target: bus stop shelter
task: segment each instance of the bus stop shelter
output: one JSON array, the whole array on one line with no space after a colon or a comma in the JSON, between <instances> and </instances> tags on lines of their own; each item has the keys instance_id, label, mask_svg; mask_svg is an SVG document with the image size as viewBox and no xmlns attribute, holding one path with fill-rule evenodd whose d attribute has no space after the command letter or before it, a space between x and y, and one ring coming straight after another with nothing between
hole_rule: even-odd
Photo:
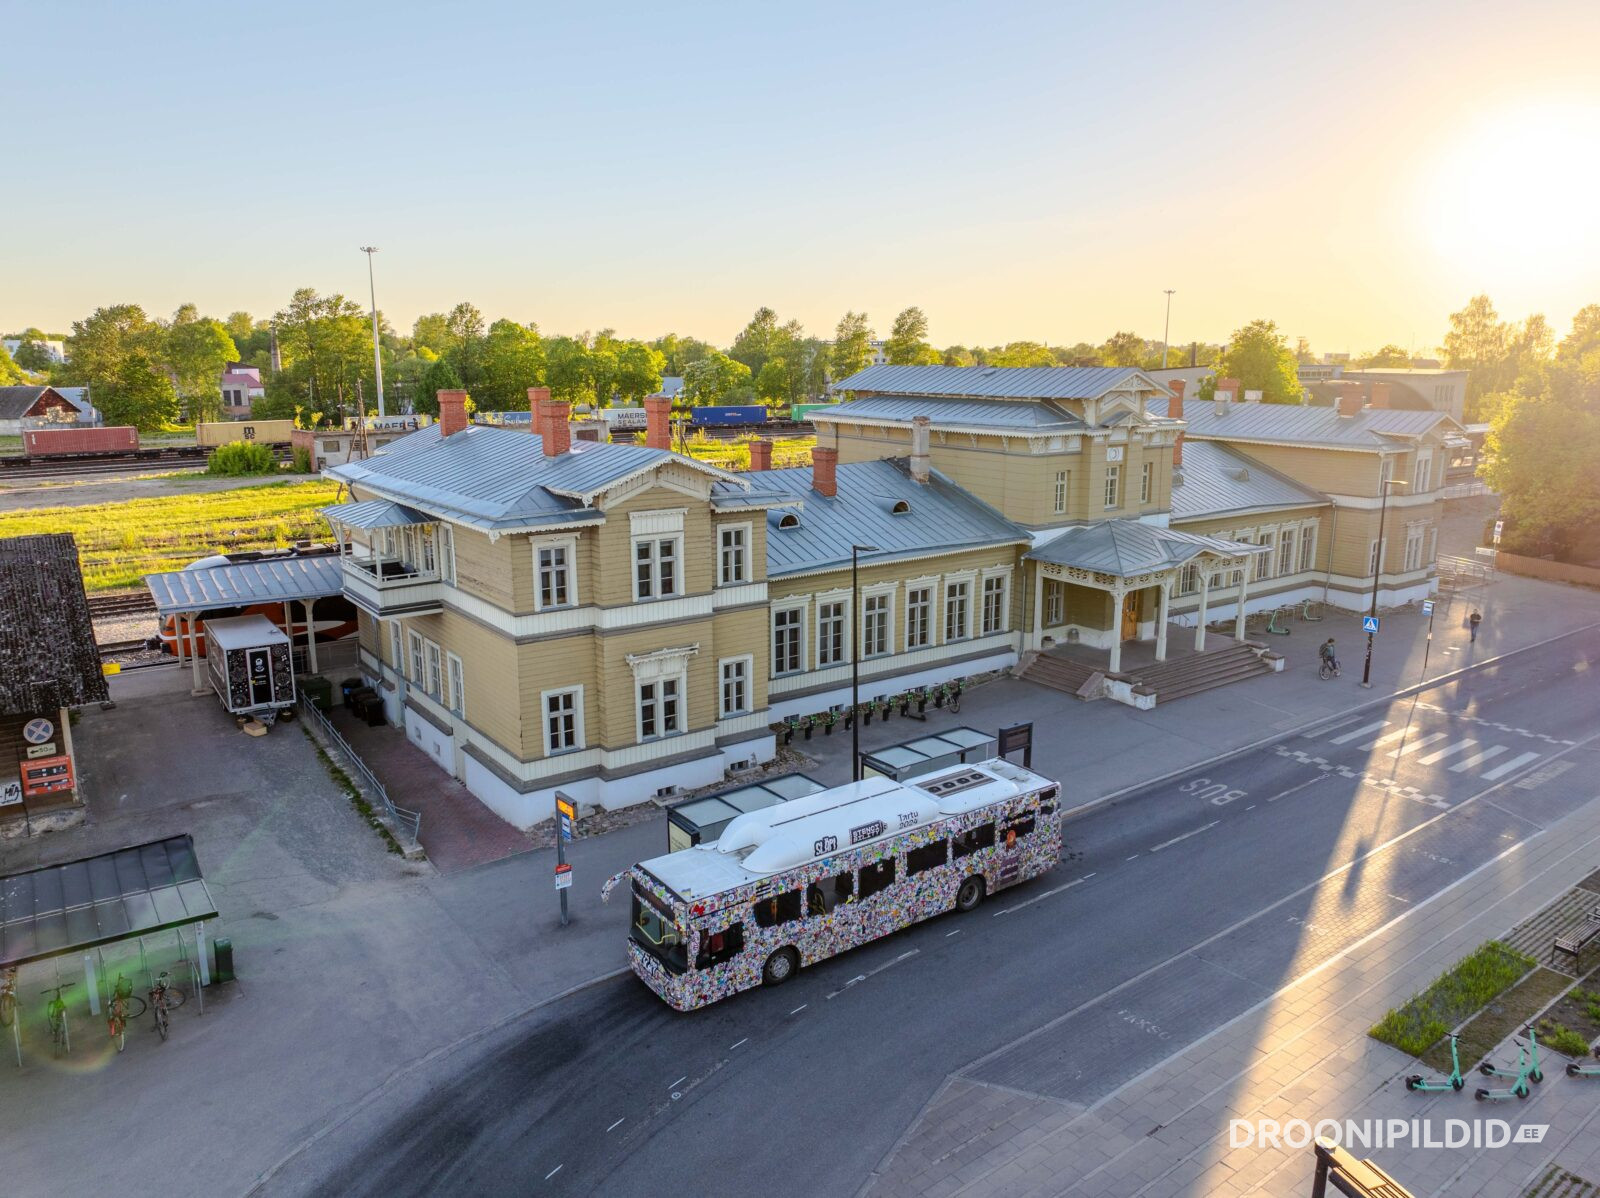
<instances>
[{"instance_id":1,"label":"bus stop shelter","mask_svg":"<svg viewBox=\"0 0 1600 1198\"><path fill-rule=\"evenodd\" d=\"M928 735L877 750L862 757L862 772L864 776L878 774L898 781L923 775L948 766L995 756L996 737L972 728L963 726Z\"/></svg>"},{"instance_id":2,"label":"bus stop shelter","mask_svg":"<svg viewBox=\"0 0 1600 1198\"><path fill-rule=\"evenodd\" d=\"M100 1015L104 974L103 948L116 943L137 941L148 983L155 984L145 957L145 938L168 931L176 933L181 959L187 960L203 1014L201 988L211 981L203 925L219 916L196 857L192 836L184 834L69 862L0 877L0 970L13 970L38 962L53 961L59 984L64 961L81 966L91 1014ZM12 1020L13 1038L21 1066L20 1016ZM188 955L185 936L192 938L193 958Z\"/></svg>"},{"instance_id":3,"label":"bus stop shelter","mask_svg":"<svg viewBox=\"0 0 1600 1198\"><path fill-rule=\"evenodd\" d=\"M730 822L741 814L770 807L781 802L814 794L826 789L823 784L807 775L796 772L764 779L735 788L685 800L668 807L668 851L672 852L717 840Z\"/></svg>"}]
</instances>

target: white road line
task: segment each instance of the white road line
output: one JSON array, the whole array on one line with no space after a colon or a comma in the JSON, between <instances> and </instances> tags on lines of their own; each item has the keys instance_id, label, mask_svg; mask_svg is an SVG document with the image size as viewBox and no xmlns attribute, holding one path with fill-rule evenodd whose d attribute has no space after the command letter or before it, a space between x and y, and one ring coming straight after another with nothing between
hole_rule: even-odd
<instances>
[{"instance_id":1,"label":"white road line","mask_svg":"<svg viewBox=\"0 0 1600 1198\"><path fill-rule=\"evenodd\" d=\"M1391 758L1401 758L1417 751L1428 745L1447 738L1450 734L1445 731L1428 735L1404 744L1399 748L1388 754Z\"/></svg>"},{"instance_id":2,"label":"white road line","mask_svg":"<svg viewBox=\"0 0 1600 1198\"><path fill-rule=\"evenodd\" d=\"M1268 798L1266 802L1273 802L1302 790L1325 779L1329 775L1323 774L1318 775L1306 781Z\"/></svg>"},{"instance_id":3,"label":"white road line","mask_svg":"<svg viewBox=\"0 0 1600 1198\"><path fill-rule=\"evenodd\" d=\"M747 1036L729 1047L729 1051L735 1050L747 1042L749 1041Z\"/></svg>"},{"instance_id":4,"label":"white road line","mask_svg":"<svg viewBox=\"0 0 1600 1198\"><path fill-rule=\"evenodd\" d=\"M1125 857L1125 861L1130 861L1134 859L1141 854L1136 853L1126 858Z\"/></svg>"},{"instance_id":5,"label":"white road line","mask_svg":"<svg viewBox=\"0 0 1600 1198\"><path fill-rule=\"evenodd\" d=\"M1472 738L1466 738L1419 759L1419 764L1430 765L1465 749L1477 746L1479 742Z\"/></svg>"},{"instance_id":6,"label":"white road line","mask_svg":"<svg viewBox=\"0 0 1600 1198\"><path fill-rule=\"evenodd\" d=\"M1388 897L1404 903L1408 903L1411 901L1403 896L1396 895L1391 892L1388 893Z\"/></svg>"},{"instance_id":7,"label":"white road line","mask_svg":"<svg viewBox=\"0 0 1600 1198\"><path fill-rule=\"evenodd\" d=\"M831 999L873 976L906 960L921 953L919 949L913 949L899 955L894 959L864 974L858 975L846 982L843 987L825 996L827 999ZM789 1014L794 1015L805 1008L805 1004Z\"/></svg>"},{"instance_id":8,"label":"white road line","mask_svg":"<svg viewBox=\"0 0 1600 1198\"><path fill-rule=\"evenodd\" d=\"M1364 750L1372 749L1399 739L1405 736L1410 732L1410 728L1403 728L1397 731L1386 734L1358 747Z\"/></svg>"},{"instance_id":9,"label":"white road line","mask_svg":"<svg viewBox=\"0 0 1600 1198\"><path fill-rule=\"evenodd\" d=\"M1252 810L1256 808L1257 804L1251 804L1246 807L1245 810Z\"/></svg>"},{"instance_id":10,"label":"white road line","mask_svg":"<svg viewBox=\"0 0 1600 1198\"><path fill-rule=\"evenodd\" d=\"M1029 899L1026 901L994 913L994 918L1019 910L1057 894L1081 883L1087 879L1079 878Z\"/></svg>"},{"instance_id":11,"label":"white road line","mask_svg":"<svg viewBox=\"0 0 1600 1198\"><path fill-rule=\"evenodd\" d=\"M802 1004L801 1006L796 1008L789 1013L790 1016L797 1014L805 1009L810 1004Z\"/></svg>"},{"instance_id":12,"label":"white road line","mask_svg":"<svg viewBox=\"0 0 1600 1198\"><path fill-rule=\"evenodd\" d=\"M625 1121L625 1116L624 1118L620 1118L606 1129L607 1133L611 1132Z\"/></svg>"},{"instance_id":13,"label":"white road line","mask_svg":"<svg viewBox=\"0 0 1600 1198\"><path fill-rule=\"evenodd\" d=\"M956 929L947 933L946 934L946 938L949 938L960 933L962 929Z\"/></svg>"},{"instance_id":14,"label":"white road line","mask_svg":"<svg viewBox=\"0 0 1600 1198\"><path fill-rule=\"evenodd\" d=\"M670 1091L676 1089L681 1083L687 1080L687 1075L685 1075L667 1087Z\"/></svg>"},{"instance_id":15,"label":"white road line","mask_svg":"<svg viewBox=\"0 0 1600 1198\"><path fill-rule=\"evenodd\" d=\"M1301 732L1302 737L1312 739L1320 738L1341 728L1346 727L1361 717L1355 715L1328 725L1321 726L1311 731Z\"/></svg>"},{"instance_id":16,"label":"white road line","mask_svg":"<svg viewBox=\"0 0 1600 1198\"><path fill-rule=\"evenodd\" d=\"M1526 752L1486 772L1482 776L1485 780L1494 781L1513 771L1520 766L1538 759L1542 755L1537 752Z\"/></svg>"},{"instance_id":17,"label":"white road line","mask_svg":"<svg viewBox=\"0 0 1600 1198\"><path fill-rule=\"evenodd\" d=\"M1451 772L1463 772L1484 761L1507 751L1505 746L1496 745L1476 754L1451 767Z\"/></svg>"},{"instance_id":18,"label":"white road line","mask_svg":"<svg viewBox=\"0 0 1600 1198\"><path fill-rule=\"evenodd\" d=\"M1208 830L1218 825L1222 821L1218 820L1162 843L1152 847L1149 851L1156 852Z\"/></svg>"},{"instance_id":19,"label":"white road line","mask_svg":"<svg viewBox=\"0 0 1600 1198\"><path fill-rule=\"evenodd\" d=\"M1086 881L1095 876L1096 876L1096 872L1092 872L1082 876L1082 880Z\"/></svg>"},{"instance_id":20,"label":"white road line","mask_svg":"<svg viewBox=\"0 0 1600 1198\"><path fill-rule=\"evenodd\" d=\"M558 1173L559 1173L564 1166L564 1164L559 1165L545 1176L544 1180L548 1181Z\"/></svg>"},{"instance_id":21,"label":"white road line","mask_svg":"<svg viewBox=\"0 0 1600 1198\"><path fill-rule=\"evenodd\" d=\"M1343 744L1348 743L1368 734L1379 730L1387 726L1390 721L1382 720L1363 726L1343 735L1330 739L1332 744Z\"/></svg>"}]
</instances>

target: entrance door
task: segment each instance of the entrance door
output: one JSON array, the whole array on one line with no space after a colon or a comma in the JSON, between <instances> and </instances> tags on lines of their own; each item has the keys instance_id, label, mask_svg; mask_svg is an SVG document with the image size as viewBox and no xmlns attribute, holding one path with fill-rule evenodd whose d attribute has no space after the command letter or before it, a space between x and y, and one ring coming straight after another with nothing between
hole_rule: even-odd
<instances>
[{"instance_id":1,"label":"entrance door","mask_svg":"<svg viewBox=\"0 0 1600 1198\"><path fill-rule=\"evenodd\" d=\"M248 670L252 706L270 704L273 700L273 696L269 657L269 651L265 648L250 649L247 656Z\"/></svg>"},{"instance_id":2,"label":"entrance door","mask_svg":"<svg viewBox=\"0 0 1600 1198\"><path fill-rule=\"evenodd\" d=\"M1137 631L1139 602L1137 591L1124 595L1121 617L1121 639L1125 641L1136 639Z\"/></svg>"}]
</instances>

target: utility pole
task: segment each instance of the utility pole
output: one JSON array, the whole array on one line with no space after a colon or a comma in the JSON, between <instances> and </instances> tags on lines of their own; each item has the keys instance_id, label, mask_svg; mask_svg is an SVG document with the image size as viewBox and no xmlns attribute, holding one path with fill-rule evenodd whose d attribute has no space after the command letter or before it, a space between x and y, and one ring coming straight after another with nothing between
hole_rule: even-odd
<instances>
[{"instance_id":1,"label":"utility pole","mask_svg":"<svg viewBox=\"0 0 1600 1198\"><path fill-rule=\"evenodd\" d=\"M861 781L861 773L859 745L859 734L861 722L859 707L859 646L861 623L859 604L859 555L863 552L877 552L878 546L851 544L852 565L851 642L851 671L852 703L850 720L852 735L852 781Z\"/></svg>"},{"instance_id":2,"label":"utility pole","mask_svg":"<svg viewBox=\"0 0 1600 1198\"><path fill-rule=\"evenodd\" d=\"M1380 521L1376 546L1373 579L1368 615L1373 618L1377 617L1379 583L1386 553L1384 538L1387 497L1391 487L1407 485L1405 480L1381 479L1382 496L1380 506ZM1366 647L1365 662L1361 687L1371 688L1370 676L1375 633L1369 628L1366 634Z\"/></svg>"},{"instance_id":3,"label":"utility pole","mask_svg":"<svg viewBox=\"0 0 1600 1198\"><path fill-rule=\"evenodd\" d=\"M1174 289L1165 289L1166 301L1166 315L1164 327L1162 365L1163 370L1167 368L1169 347L1171 298L1174 293Z\"/></svg>"},{"instance_id":4,"label":"utility pole","mask_svg":"<svg viewBox=\"0 0 1600 1198\"><path fill-rule=\"evenodd\" d=\"M381 353L378 318L375 299L375 286L372 257L379 249L375 246L358 247L369 257L369 291L371 298L371 313L378 415L381 419L385 414L383 383L381 367Z\"/></svg>"}]
</instances>

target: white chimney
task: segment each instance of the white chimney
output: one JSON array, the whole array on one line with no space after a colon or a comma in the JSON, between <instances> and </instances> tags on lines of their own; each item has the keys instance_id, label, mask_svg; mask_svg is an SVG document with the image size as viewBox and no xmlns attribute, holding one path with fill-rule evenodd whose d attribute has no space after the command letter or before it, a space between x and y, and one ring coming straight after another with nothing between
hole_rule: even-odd
<instances>
[{"instance_id":1,"label":"white chimney","mask_svg":"<svg viewBox=\"0 0 1600 1198\"><path fill-rule=\"evenodd\" d=\"M930 418L924 414L913 417L911 442L910 473L913 481L924 486L929 482L930 466Z\"/></svg>"}]
</instances>

